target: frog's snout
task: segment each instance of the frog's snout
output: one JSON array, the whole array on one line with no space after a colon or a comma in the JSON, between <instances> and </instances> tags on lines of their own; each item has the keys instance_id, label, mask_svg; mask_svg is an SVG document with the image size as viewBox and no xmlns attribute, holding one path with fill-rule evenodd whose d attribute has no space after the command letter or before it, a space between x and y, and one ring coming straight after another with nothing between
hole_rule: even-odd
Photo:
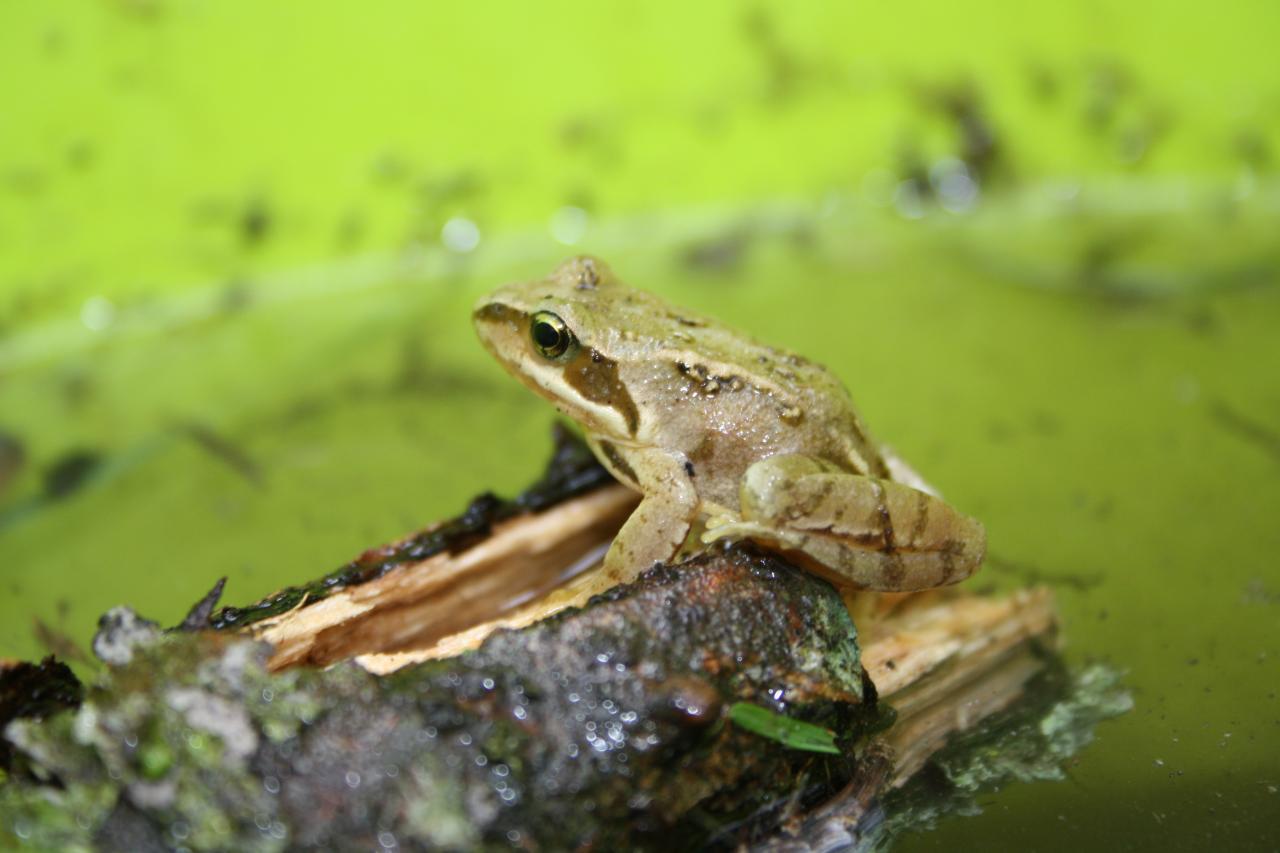
<instances>
[{"instance_id":1,"label":"frog's snout","mask_svg":"<svg viewBox=\"0 0 1280 853\"><path fill-rule=\"evenodd\" d=\"M514 340L521 332L523 313L502 302L495 301L490 298L479 302L472 313L473 326L482 343L495 355L500 355Z\"/></svg>"}]
</instances>

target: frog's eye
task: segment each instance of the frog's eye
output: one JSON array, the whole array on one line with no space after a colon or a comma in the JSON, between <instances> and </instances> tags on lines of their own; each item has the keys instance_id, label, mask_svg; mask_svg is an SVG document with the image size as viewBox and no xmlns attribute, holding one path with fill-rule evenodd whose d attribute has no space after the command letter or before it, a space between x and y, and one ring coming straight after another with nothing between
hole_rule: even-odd
<instances>
[{"instance_id":1,"label":"frog's eye","mask_svg":"<svg viewBox=\"0 0 1280 853\"><path fill-rule=\"evenodd\" d=\"M561 318L552 313L543 311L533 315L530 330L532 342L536 350L545 358L556 359L565 354L575 342L573 334Z\"/></svg>"}]
</instances>

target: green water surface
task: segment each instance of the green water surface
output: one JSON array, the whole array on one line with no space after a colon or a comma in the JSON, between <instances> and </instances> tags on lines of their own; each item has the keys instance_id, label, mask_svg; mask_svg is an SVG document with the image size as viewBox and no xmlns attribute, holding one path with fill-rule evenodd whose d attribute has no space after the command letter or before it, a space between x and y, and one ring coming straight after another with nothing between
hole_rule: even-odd
<instances>
[{"instance_id":1,"label":"green water surface","mask_svg":"<svg viewBox=\"0 0 1280 853\"><path fill-rule=\"evenodd\" d=\"M985 798L983 812L903 840L902 849L1276 849L1280 837L1280 239L1279 6L1269 3L1000 4L454 4L42 0L0 9L0 657L42 655L34 620L84 646L101 611L122 602L170 625L221 575L239 604L330 570L361 551L457 510L481 489L512 493L539 472L553 412L490 363L470 333L469 306L499 281L542 274L573 251L599 253L625 278L824 362L845 380L870 425L961 507L987 523L993 559L973 583L1002 590L1039 582L1055 587L1070 661L1106 660L1128 671L1136 710L1104 726L1061 783L1016 786Z\"/></svg>"}]
</instances>

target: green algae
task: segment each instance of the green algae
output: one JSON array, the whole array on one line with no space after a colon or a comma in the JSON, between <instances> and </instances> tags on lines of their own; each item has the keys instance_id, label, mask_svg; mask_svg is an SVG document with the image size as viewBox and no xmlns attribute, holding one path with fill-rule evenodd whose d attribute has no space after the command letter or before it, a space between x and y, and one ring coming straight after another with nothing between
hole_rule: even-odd
<instances>
[{"instance_id":1,"label":"green algae","mask_svg":"<svg viewBox=\"0 0 1280 853\"><path fill-rule=\"evenodd\" d=\"M87 644L99 612L124 601L168 625L223 575L232 601L253 601L455 512L483 487L514 495L541 466L548 411L486 361L466 322L471 302L501 280L542 274L573 250L600 253L626 278L824 362L846 381L867 422L961 507L987 523L994 557L975 582L1004 589L1040 580L1055 586L1071 661L1108 660L1128 671L1139 705L1107 728L1071 772L1076 784L1008 787L978 821L949 821L904 847L983 847L1012 839L1046 851L1103 845L1155 850L1275 846L1276 646L1280 407L1275 396L1278 302L1275 6L1255 3L1036 7L1012 13L1005 2L829 7L647 4L624 17L554 3L510 22L478 10L391 3L375 11L322 3L306 18L251 2L48 3L6 6L0 31L6 132L0 146L0 507L0 656L37 660L32 615ZM949 211L928 172L986 159L978 199L968 211ZM100 460L59 497L50 499L44 475L88 450ZM482 240L472 253L448 251L439 235L455 216L477 224ZM974 126L991 130L997 161L972 146Z\"/></svg>"}]
</instances>

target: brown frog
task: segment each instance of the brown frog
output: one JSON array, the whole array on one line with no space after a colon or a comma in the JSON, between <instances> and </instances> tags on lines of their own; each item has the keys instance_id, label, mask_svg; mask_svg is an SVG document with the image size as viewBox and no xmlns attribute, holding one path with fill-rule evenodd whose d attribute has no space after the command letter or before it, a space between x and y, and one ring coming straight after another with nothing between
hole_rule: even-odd
<instances>
[{"instance_id":1,"label":"brown frog","mask_svg":"<svg viewBox=\"0 0 1280 853\"><path fill-rule=\"evenodd\" d=\"M616 478L644 496L607 552L599 588L629 581L656 562L672 560L693 531L705 542L747 538L779 551L845 587L890 591L912 591L958 582L975 571L984 557L985 533L981 523L954 510L905 465L869 435L842 384L823 367L619 282L603 263L587 256L569 259L545 279L507 285L481 300L473 320L482 342L508 371L582 427L596 456Z\"/></svg>"}]
</instances>

